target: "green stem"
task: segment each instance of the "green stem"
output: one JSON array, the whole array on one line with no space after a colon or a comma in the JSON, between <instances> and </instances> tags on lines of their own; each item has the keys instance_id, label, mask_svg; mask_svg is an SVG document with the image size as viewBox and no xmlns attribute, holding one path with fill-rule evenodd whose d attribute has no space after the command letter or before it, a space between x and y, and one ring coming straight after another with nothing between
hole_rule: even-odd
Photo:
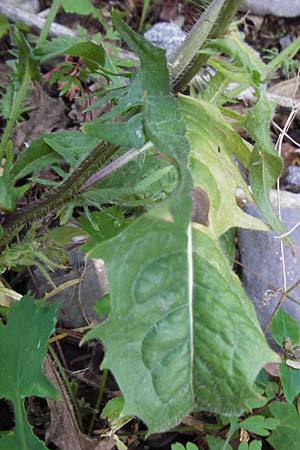
<instances>
[{"instance_id":1,"label":"green stem","mask_svg":"<svg viewBox=\"0 0 300 450\"><path fill-rule=\"evenodd\" d=\"M61 5L61 0L53 0L50 10L48 14L36 45L36 47L38 47L44 44L47 38L48 33L50 28Z\"/></svg>"},{"instance_id":2,"label":"green stem","mask_svg":"<svg viewBox=\"0 0 300 450\"><path fill-rule=\"evenodd\" d=\"M91 434L93 430L97 412L98 412L103 396L104 391L106 384L108 373L108 369L104 369L102 374L101 383L99 389L97 400L95 406L95 411L93 415L89 426L88 433L89 434Z\"/></svg>"},{"instance_id":3,"label":"green stem","mask_svg":"<svg viewBox=\"0 0 300 450\"><path fill-rule=\"evenodd\" d=\"M30 81L30 76L29 63L27 63L25 71L20 88L13 103L11 112L9 120L7 121L5 129L1 140L0 149L0 164L2 159L5 155L7 144L10 138L11 132L19 115L22 104L26 95L28 85Z\"/></svg>"},{"instance_id":4,"label":"green stem","mask_svg":"<svg viewBox=\"0 0 300 450\"><path fill-rule=\"evenodd\" d=\"M170 62L170 75L173 93L176 93L185 88L192 79L207 60L209 56L199 53L208 39L213 39L222 35L226 30L233 16L242 0L214 0L208 7L198 20L185 40L175 53Z\"/></svg>"},{"instance_id":5,"label":"green stem","mask_svg":"<svg viewBox=\"0 0 300 450\"><path fill-rule=\"evenodd\" d=\"M67 202L76 196L80 189L84 184L97 169L110 159L117 150L116 146L103 142L98 145L80 165L58 189L50 194L45 198L27 206L18 211L6 215L3 225L4 235L0 243L7 243L25 224L29 223L53 210L56 210L62 206Z\"/></svg>"},{"instance_id":6,"label":"green stem","mask_svg":"<svg viewBox=\"0 0 300 450\"><path fill-rule=\"evenodd\" d=\"M21 444L21 449L19 450L29 450L28 448L26 436L26 432L24 426L24 416L25 414L24 405L21 403L25 400L21 400L20 396L18 395L16 400L14 403L15 417L16 425L16 429L19 435Z\"/></svg>"},{"instance_id":7,"label":"green stem","mask_svg":"<svg viewBox=\"0 0 300 450\"><path fill-rule=\"evenodd\" d=\"M230 426L226 440L223 446L222 450L226 450L228 446L233 435L238 428L238 417L233 417L230 422Z\"/></svg>"}]
</instances>

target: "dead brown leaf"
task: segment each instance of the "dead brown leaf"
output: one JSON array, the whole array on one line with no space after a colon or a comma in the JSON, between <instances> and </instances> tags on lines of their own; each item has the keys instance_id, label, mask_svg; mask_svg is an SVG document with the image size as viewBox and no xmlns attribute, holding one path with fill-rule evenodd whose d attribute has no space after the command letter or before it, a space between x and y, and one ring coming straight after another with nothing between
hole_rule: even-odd
<instances>
[{"instance_id":1,"label":"dead brown leaf","mask_svg":"<svg viewBox=\"0 0 300 450\"><path fill-rule=\"evenodd\" d=\"M3 63L0 63L0 85L6 85L8 82L8 77L9 69L7 65Z\"/></svg>"},{"instance_id":2,"label":"dead brown leaf","mask_svg":"<svg viewBox=\"0 0 300 450\"><path fill-rule=\"evenodd\" d=\"M256 33L258 33L261 28L264 21L264 17L262 16L252 15L248 15L247 17L248 21L250 21L253 25L253 31Z\"/></svg>"},{"instance_id":3,"label":"dead brown leaf","mask_svg":"<svg viewBox=\"0 0 300 450\"><path fill-rule=\"evenodd\" d=\"M300 84L298 79L299 78L296 77L280 82L272 86L267 92L269 99L274 100L282 107L290 109L294 107L300 100Z\"/></svg>"},{"instance_id":4,"label":"dead brown leaf","mask_svg":"<svg viewBox=\"0 0 300 450\"><path fill-rule=\"evenodd\" d=\"M269 375L274 378L278 378L279 376L279 370L280 362L275 362L277 363L267 363L264 367L264 368Z\"/></svg>"},{"instance_id":5,"label":"dead brown leaf","mask_svg":"<svg viewBox=\"0 0 300 450\"><path fill-rule=\"evenodd\" d=\"M192 219L194 222L208 226L209 224L209 212L210 204L208 196L205 190L198 186L193 188L192 195L193 202L192 215Z\"/></svg>"},{"instance_id":6,"label":"dead brown leaf","mask_svg":"<svg viewBox=\"0 0 300 450\"><path fill-rule=\"evenodd\" d=\"M167 0L163 2L163 4L162 9L160 13L160 20L165 21L170 21L174 20L177 16L178 12L178 0Z\"/></svg>"},{"instance_id":7,"label":"dead brown leaf","mask_svg":"<svg viewBox=\"0 0 300 450\"><path fill-rule=\"evenodd\" d=\"M206 430L205 424L203 424L200 420L195 417L191 415L190 415L186 417L180 422L183 424L194 428L196 431L201 432L205 432Z\"/></svg>"},{"instance_id":8,"label":"dead brown leaf","mask_svg":"<svg viewBox=\"0 0 300 450\"><path fill-rule=\"evenodd\" d=\"M111 450L115 448L116 444L113 438L111 437L106 437L101 440L101 441L97 446L95 449L96 450Z\"/></svg>"},{"instance_id":9,"label":"dead brown leaf","mask_svg":"<svg viewBox=\"0 0 300 450\"><path fill-rule=\"evenodd\" d=\"M29 119L20 123L20 125L16 127L13 132L13 142L17 148L21 148L25 142L30 143L33 139L38 137L45 132L51 132L55 130L64 129L67 123L67 118L65 112L65 107L61 98L54 98L49 96L44 90L41 85L36 84L28 95L26 105L32 109L28 113Z\"/></svg>"}]
</instances>

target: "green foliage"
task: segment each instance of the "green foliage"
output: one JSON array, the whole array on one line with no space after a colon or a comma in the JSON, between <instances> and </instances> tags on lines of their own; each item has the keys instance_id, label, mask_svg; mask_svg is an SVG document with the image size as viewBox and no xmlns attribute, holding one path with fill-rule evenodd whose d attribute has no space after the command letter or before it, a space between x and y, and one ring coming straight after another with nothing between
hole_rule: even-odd
<instances>
[{"instance_id":1,"label":"green foliage","mask_svg":"<svg viewBox=\"0 0 300 450\"><path fill-rule=\"evenodd\" d=\"M120 208L116 207L111 207L102 212L97 212L91 213L90 218L84 216L80 218L80 223L83 229L87 232L90 237L89 241L83 246L81 248L85 253L92 249L97 245L104 241L116 236L117 234L122 232L132 221L130 218L126 220Z\"/></svg>"},{"instance_id":2,"label":"green foliage","mask_svg":"<svg viewBox=\"0 0 300 450\"><path fill-rule=\"evenodd\" d=\"M171 450L198 450L198 449L197 445L190 442L189 441L186 445L186 447L180 443L175 443L171 445Z\"/></svg>"},{"instance_id":3,"label":"green foliage","mask_svg":"<svg viewBox=\"0 0 300 450\"><path fill-rule=\"evenodd\" d=\"M71 240L75 236L85 233L77 227L58 227L45 233L42 237L37 238L35 235L35 229L28 230L27 234L22 241L18 241L3 249L0 255L0 271L11 270L19 270L24 267L36 265L48 280L53 284L48 271L53 271L57 268L64 268L68 259L65 247Z\"/></svg>"},{"instance_id":4,"label":"green foliage","mask_svg":"<svg viewBox=\"0 0 300 450\"><path fill-rule=\"evenodd\" d=\"M231 269L234 238L232 231L236 226L264 230L270 229L263 222L244 213L236 202L236 187L242 188L246 198L252 201L252 195L238 168L232 154L249 172L254 198L272 227L282 232L282 226L271 209L267 193L282 170L281 160L275 152L269 136L268 127L273 109L265 94L265 82L282 58L278 58L272 65L265 65L234 30L224 37L206 42L201 54L209 57L218 74L208 84L208 88L195 98L172 94L164 50L155 47L133 32L114 11L113 23L120 36L141 60L135 73L121 73L129 79L128 85L123 85L115 62L106 55L102 46L89 40L62 38L39 44L33 51L20 32L13 32L16 59L12 66L13 89L8 88L2 103L2 114L8 120L0 150L6 157L6 166L0 181L0 205L3 213L13 212L20 197L27 187L23 179L29 177L43 183L37 172L50 166L62 177L48 196L32 206L29 222L38 220L40 211L57 210L63 224L70 220L74 207L82 207L84 213L78 221L91 239L82 248L89 256L105 259L110 287L109 295L96 302L95 310L101 315L108 314L108 318L85 336L84 341L93 338L101 339L105 347L104 367L111 369L124 396L109 402L101 413L108 418L114 432L135 414L147 424L149 433L169 429L192 411L205 410L234 416L221 422L228 432L226 441L214 435L206 436L210 449L231 448L230 442L241 428L247 430L252 438L251 444L241 443L240 450L259 450L261 442L251 436L266 436L275 449L282 450L278 430L286 432L285 411L295 423L293 400L300 390L298 371L287 365L289 358L298 363L293 346L299 341L299 327L279 309L270 328L280 346L288 336L292 341L292 355L286 353L280 371L283 390L289 404L275 402L281 387L269 381L264 371L254 382L263 365L276 359L264 339L254 313L237 277ZM99 92L99 100L85 112L111 101L111 109L96 120L83 124L81 131L62 131L42 135L13 161L8 142L12 128L20 114L28 83L39 78L38 64L67 53L84 61L76 67L78 77L71 74L72 62L64 61L49 76L49 82L66 82L59 94L65 93L76 80L77 86L96 74L104 75L107 83ZM11 365L7 343L14 340L12 354L16 360L17 345L28 387L20 383L17 374L8 381L7 372L3 372L2 395L14 401L16 417L16 432L0 439L0 448L40 449L45 447L33 436L24 416L23 398L28 395L53 395L40 371L47 338L53 328L54 310L39 309L30 297L25 297L9 314L7 326L0 329L3 334L0 356ZM9 245L9 223L13 233L22 214L22 209L4 217L3 242L7 245L0 257L1 269L19 270L20 266L37 265L45 272L43 264L53 269L64 261L64 245L73 234L69 228L55 229L39 239L35 237L36 224L20 239ZM254 87L256 99L245 120L222 107L235 94L223 92L231 80ZM98 14L90 1L77 2L62 0L64 10L81 14ZM248 129L255 143L253 148L240 137L226 119L226 115L232 117ZM84 183L99 167L93 167L97 149L107 156L101 162L102 177L88 190ZM200 205L200 218L192 220L192 193L204 193ZM215 0L212 10L218 16L223 7L228 15L230 1ZM204 34L209 37L218 25L213 15ZM36 327L27 339L23 324L32 325L37 320ZM24 355L34 360L34 370L29 374ZM132 160L130 147L140 147L139 156ZM221 53L229 55L232 61L222 62L216 57ZM99 141L106 141L119 147L99 146ZM285 58L297 50L298 43L285 53ZM172 450L184 449L183 444L175 443ZM185 450L195 450L195 444L188 443ZM227 252L220 243L226 239ZM16 331L17 321L23 325ZM24 209L25 217L31 205Z\"/></svg>"},{"instance_id":5,"label":"green foliage","mask_svg":"<svg viewBox=\"0 0 300 450\"><path fill-rule=\"evenodd\" d=\"M83 58L87 66L92 72L105 62L105 53L102 45L93 43L93 42L76 39L74 45L74 38L63 36L65 37L53 39L51 42L47 42L43 45L35 49L34 54L42 63L60 55L66 55L81 57Z\"/></svg>"},{"instance_id":6,"label":"green foliage","mask_svg":"<svg viewBox=\"0 0 300 450\"><path fill-rule=\"evenodd\" d=\"M116 397L108 401L103 409L101 413L101 417L107 418L111 421L116 420L121 415L124 405L124 401L123 397L119 396L121 397Z\"/></svg>"},{"instance_id":7,"label":"green foliage","mask_svg":"<svg viewBox=\"0 0 300 450\"><path fill-rule=\"evenodd\" d=\"M245 441L240 444L238 448L238 450L261 450L262 446L262 442L257 440L254 440L249 444L246 442Z\"/></svg>"},{"instance_id":8,"label":"green foliage","mask_svg":"<svg viewBox=\"0 0 300 450\"><path fill-rule=\"evenodd\" d=\"M92 4L90 0L82 0L79 2L75 2L72 0L62 0L62 5L65 11L69 13L75 13L81 15L88 15L93 13L95 9Z\"/></svg>"},{"instance_id":9,"label":"green foliage","mask_svg":"<svg viewBox=\"0 0 300 450\"><path fill-rule=\"evenodd\" d=\"M236 202L236 188L241 186L247 198L252 199L248 188L231 156L233 152L247 167L249 163L250 153L249 149L240 137L223 118L217 107L202 100L197 100L181 96L180 104L187 129L187 134L190 145L190 166L195 186L199 186L207 192L209 199L209 227L217 238L233 226L257 229L268 229L262 222L246 214L239 208ZM231 176L224 176L225 172Z\"/></svg>"},{"instance_id":10,"label":"green foliage","mask_svg":"<svg viewBox=\"0 0 300 450\"><path fill-rule=\"evenodd\" d=\"M280 365L279 372L284 394L286 399L289 403L293 403L294 397L300 393L300 370L292 368L287 365L285 361Z\"/></svg>"},{"instance_id":11,"label":"green foliage","mask_svg":"<svg viewBox=\"0 0 300 450\"><path fill-rule=\"evenodd\" d=\"M276 67L276 63L271 66L264 65L256 52L243 42L239 34L233 32L229 36L213 41L206 46L205 52L211 53L215 52L219 53L221 52L225 53L238 63L240 70L247 74L245 81L254 88L257 99L256 103L249 109L246 121L247 128L255 142L251 156L249 171L250 182L254 197L257 204L272 227L282 234L283 230L282 224L275 215L269 200L269 192L272 186L274 185L282 170L282 163L280 158L276 152L270 138L268 128L274 108L267 99L265 92L265 81ZM298 39L286 53L286 56L294 52L300 46L300 42ZM221 72L224 78L224 70Z\"/></svg>"},{"instance_id":12,"label":"green foliage","mask_svg":"<svg viewBox=\"0 0 300 450\"><path fill-rule=\"evenodd\" d=\"M20 153L17 160L13 166L12 169L13 180L14 182L27 176L32 173L37 172L52 165L53 164L59 161L60 157L42 138L38 138L40 139L33 140L32 144L24 151Z\"/></svg>"},{"instance_id":13,"label":"green foliage","mask_svg":"<svg viewBox=\"0 0 300 450\"><path fill-rule=\"evenodd\" d=\"M57 392L42 372L42 365L46 352L48 339L54 328L56 320L56 312L57 306L53 305L46 308L29 296L26 296L12 306L9 312L7 325L0 324L0 352L1 356L0 379L0 398L5 398L11 401L14 407L16 427L14 433L0 438L0 449L41 450L46 448L40 440L34 436L26 417L24 405L25 398L33 395L58 399Z\"/></svg>"},{"instance_id":14,"label":"green foliage","mask_svg":"<svg viewBox=\"0 0 300 450\"><path fill-rule=\"evenodd\" d=\"M280 421L273 418L266 418L262 416L256 415L252 415L254 416L249 417L241 422L239 424L240 427L247 430L248 431L257 434L255 435L265 436L269 436L270 432L269 430L274 430L278 426L279 422Z\"/></svg>"},{"instance_id":15,"label":"green foliage","mask_svg":"<svg viewBox=\"0 0 300 450\"><path fill-rule=\"evenodd\" d=\"M285 337L289 337L295 346L299 340L299 326L293 318L289 314L285 312L283 308L279 308L272 320L270 328L272 335L274 339L279 346L283 345Z\"/></svg>"},{"instance_id":16,"label":"green foliage","mask_svg":"<svg viewBox=\"0 0 300 450\"><path fill-rule=\"evenodd\" d=\"M22 33L16 28L14 28L11 34L12 42L15 47L13 54L16 56L16 69L14 74L18 81L23 80L24 72L28 71L31 80L34 81L40 79L40 74L38 70L38 62L35 58L30 45Z\"/></svg>"},{"instance_id":17,"label":"green foliage","mask_svg":"<svg viewBox=\"0 0 300 450\"><path fill-rule=\"evenodd\" d=\"M62 131L49 134L44 134L43 141L56 152L60 155L61 159L66 161L70 165L71 171L74 171L79 165L89 154L95 147L98 141L97 139L87 136L83 134L78 131Z\"/></svg>"},{"instance_id":18,"label":"green foliage","mask_svg":"<svg viewBox=\"0 0 300 450\"><path fill-rule=\"evenodd\" d=\"M10 25L6 17L4 16L0 16L0 39L5 35L10 28Z\"/></svg>"},{"instance_id":19,"label":"green foliage","mask_svg":"<svg viewBox=\"0 0 300 450\"><path fill-rule=\"evenodd\" d=\"M232 450L232 448L230 444L227 444L225 447L225 442L224 440L211 435L208 435L206 438L208 445L210 450Z\"/></svg>"},{"instance_id":20,"label":"green foliage","mask_svg":"<svg viewBox=\"0 0 300 450\"><path fill-rule=\"evenodd\" d=\"M29 188L29 184L22 187L15 187L11 181L9 175L2 175L0 178L0 212L10 212L15 210L16 206L17 199Z\"/></svg>"},{"instance_id":21,"label":"green foliage","mask_svg":"<svg viewBox=\"0 0 300 450\"><path fill-rule=\"evenodd\" d=\"M272 320L270 329L273 337L277 344L283 347L284 355L284 359L281 364L279 370L280 379L282 384L283 391L286 399L289 403L293 402L295 396L300 393L300 373L299 369L300 367L298 355L293 346L296 346L299 342L299 333L300 331L299 326L293 318L280 307L272 319Z\"/></svg>"},{"instance_id":22,"label":"green foliage","mask_svg":"<svg viewBox=\"0 0 300 450\"><path fill-rule=\"evenodd\" d=\"M192 409L198 408L230 413L240 413L245 399L254 395L251 386L256 375L256 367L261 365L264 358L271 361L272 355L265 345L257 325L252 328L249 323L255 324L254 312L246 300L236 278L232 276L226 262L212 239L199 230L195 230L194 247L194 265L195 269L194 306L189 305L188 288L187 245L185 233L167 221L157 220L148 214L148 219L145 215L112 240L99 245L90 252L90 256L102 256L107 264L110 284L111 308L110 318L89 333L86 338L102 337L106 350L105 366L111 368L116 377L125 397L125 415L136 414L146 422L151 432L168 428ZM260 340L261 353L247 356L247 349ZM130 350L124 359L115 358L124 348L124 343ZM226 303L230 312L230 321L220 301L221 297ZM232 346L236 347L237 361L231 353ZM239 319L238 332L234 313L243 320ZM212 336L220 336L217 347ZM134 392L127 382L129 373ZM127 280L126 285L120 283L120 279ZM128 265L128 257L135 262ZM214 295L209 288L214 285ZM119 339L111 339L116 334ZM156 361L161 361L158 367ZM224 400L219 402L224 394Z\"/></svg>"},{"instance_id":23,"label":"green foliage","mask_svg":"<svg viewBox=\"0 0 300 450\"><path fill-rule=\"evenodd\" d=\"M297 450L299 445L300 433L300 418L295 406L287 403L277 402L273 402L269 407L271 413L280 423L267 440L272 446L276 450Z\"/></svg>"}]
</instances>

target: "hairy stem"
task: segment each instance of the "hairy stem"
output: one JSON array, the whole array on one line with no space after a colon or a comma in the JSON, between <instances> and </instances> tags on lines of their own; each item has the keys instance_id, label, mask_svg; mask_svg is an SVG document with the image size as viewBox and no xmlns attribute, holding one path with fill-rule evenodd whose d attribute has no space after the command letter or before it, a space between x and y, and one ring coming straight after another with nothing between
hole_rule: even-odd
<instances>
[{"instance_id":1,"label":"hairy stem","mask_svg":"<svg viewBox=\"0 0 300 450\"><path fill-rule=\"evenodd\" d=\"M192 79L207 60L209 55L199 53L207 40L219 37L225 32L233 16L242 0L214 0L208 7L198 20L185 40L175 53L170 62L170 75L173 93L176 93L185 88Z\"/></svg>"},{"instance_id":2,"label":"hairy stem","mask_svg":"<svg viewBox=\"0 0 300 450\"><path fill-rule=\"evenodd\" d=\"M75 196L79 191L81 187L89 178L94 171L110 159L117 150L116 146L103 142L98 145L61 186L56 190L43 199L25 207L18 211L6 215L3 223L4 235L2 239L6 241L14 236L22 226L33 221L38 218L45 215L50 211L58 209Z\"/></svg>"}]
</instances>

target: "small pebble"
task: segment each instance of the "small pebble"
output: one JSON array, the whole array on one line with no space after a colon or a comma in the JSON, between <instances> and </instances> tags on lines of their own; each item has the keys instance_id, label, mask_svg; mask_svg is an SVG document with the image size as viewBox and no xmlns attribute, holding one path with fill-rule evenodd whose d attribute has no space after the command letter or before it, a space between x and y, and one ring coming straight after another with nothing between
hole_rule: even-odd
<instances>
[{"instance_id":1,"label":"small pebble","mask_svg":"<svg viewBox=\"0 0 300 450\"><path fill-rule=\"evenodd\" d=\"M286 49L292 42L291 38L289 37L291 36L285 36L281 38L280 37L279 42L280 46L282 50Z\"/></svg>"}]
</instances>

